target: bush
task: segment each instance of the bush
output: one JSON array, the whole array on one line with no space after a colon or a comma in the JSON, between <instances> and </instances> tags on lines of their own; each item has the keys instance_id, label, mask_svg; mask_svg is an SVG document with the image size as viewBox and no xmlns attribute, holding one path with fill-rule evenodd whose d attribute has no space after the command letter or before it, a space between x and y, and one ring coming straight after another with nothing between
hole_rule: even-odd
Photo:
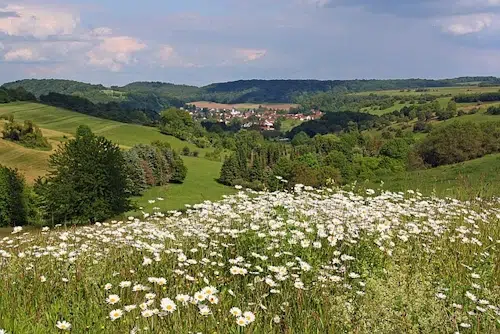
<instances>
[{"instance_id":1,"label":"bush","mask_svg":"<svg viewBox=\"0 0 500 334\"><path fill-rule=\"evenodd\" d=\"M184 146L182 150L181 154L185 156L190 156L190 148L188 146Z\"/></svg>"},{"instance_id":2,"label":"bush","mask_svg":"<svg viewBox=\"0 0 500 334\"><path fill-rule=\"evenodd\" d=\"M51 146L38 127L30 121L26 121L22 124L15 122L13 116L9 116L9 122L5 123L4 128L2 132L3 138L9 140L20 143L27 147L32 148L37 148L50 149Z\"/></svg>"},{"instance_id":3,"label":"bush","mask_svg":"<svg viewBox=\"0 0 500 334\"><path fill-rule=\"evenodd\" d=\"M500 115L500 106L492 106L487 109L487 113L493 115Z\"/></svg>"},{"instance_id":4,"label":"bush","mask_svg":"<svg viewBox=\"0 0 500 334\"><path fill-rule=\"evenodd\" d=\"M421 143L417 149L423 161L427 164L434 167L437 166L465 161L480 157L487 153L492 153L484 150L485 137L490 135L485 133L477 123L471 122L456 121L449 124L443 125L435 128L430 133Z\"/></svg>"}]
</instances>

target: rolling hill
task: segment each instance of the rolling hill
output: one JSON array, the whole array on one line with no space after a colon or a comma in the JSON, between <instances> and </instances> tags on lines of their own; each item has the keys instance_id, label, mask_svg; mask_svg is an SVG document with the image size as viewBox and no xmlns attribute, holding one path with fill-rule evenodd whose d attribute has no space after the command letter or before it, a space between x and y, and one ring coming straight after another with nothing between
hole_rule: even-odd
<instances>
[{"instance_id":1,"label":"rolling hill","mask_svg":"<svg viewBox=\"0 0 500 334\"><path fill-rule=\"evenodd\" d=\"M53 151L44 151L29 149L15 143L0 138L0 164L13 168L18 168L30 184L37 178L45 174L48 168L48 158L60 143L73 136L78 126L82 124L88 125L95 133L106 137L126 149L140 143L148 144L156 140L168 142L176 150L180 150L187 145L192 150L200 151L200 156L204 156L205 150L171 136L161 134L157 128L116 122L97 118L62 109L34 103L12 103L8 104L0 104L0 117L12 114L17 121L32 120L38 125L53 147ZM192 204L206 200L219 200L223 195L233 193L234 189L222 185L216 182L222 163L201 158L183 157L188 171L184 184L171 184L167 186L148 189L142 197L135 199L139 205L150 209L154 206L158 206L164 209L182 209L186 203ZM161 196L167 199L152 206L149 201ZM4 121L0 121L2 127Z\"/></svg>"},{"instance_id":2,"label":"rolling hill","mask_svg":"<svg viewBox=\"0 0 500 334\"><path fill-rule=\"evenodd\" d=\"M35 103L17 102L19 103L0 104L0 117L12 114L17 121L31 120L41 128L44 134L52 143L54 148L60 142L73 136L78 126L82 124L88 125L96 134L102 135L123 147L128 148L140 143L148 144L155 140L166 141L176 150L180 150L187 145L192 150L199 150L202 157L205 151L189 143L180 140L174 137L161 134L157 128L117 122L98 118L62 109ZM21 146L4 140L0 140L0 163L11 167L15 167L26 173L28 179L32 180L45 172L47 166L46 161L51 152L28 149Z\"/></svg>"},{"instance_id":3,"label":"rolling hill","mask_svg":"<svg viewBox=\"0 0 500 334\"><path fill-rule=\"evenodd\" d=\"M457 78L433 80L429 79L361 80L242 80L210 84L202 87L159 82L135 82L122 86L116 86L108 87L67 80L50 79L38 80L34 79L11 82L3 85L8 88L23 87L37 96L52 92L82 96L96 103L114 102L132 102L143 107L159 109L158 105L165 107L173 105L180 106L184 103L203 100L214 102L231 104L242 103L294 103L297 96L306 93L328 92L332 91L343 92L378 92L384 90L392 90L445 87L461 87L468 84L488 86L500 83L500 79L493 77L461 77Z\"/></svg>"}]
</instances>

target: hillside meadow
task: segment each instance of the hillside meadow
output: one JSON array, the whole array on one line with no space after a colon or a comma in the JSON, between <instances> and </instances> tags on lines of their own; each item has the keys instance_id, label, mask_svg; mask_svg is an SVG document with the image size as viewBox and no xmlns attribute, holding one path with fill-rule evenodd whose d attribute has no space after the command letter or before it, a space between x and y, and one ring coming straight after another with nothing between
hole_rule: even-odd
<instances>
[{"instance_id":1,"label":"hillside meadow","mask_svg":"<svg viewBox=\"0 0 500 334\"><path fill-rule=\"evenodd\" d=\"M420 95L424 94L439 95L445 95L449 94L454 95L472 93L476 93L497 92L500 90L500 86L479 87L478 85L462 85L464 86L445 87L441 87L429 88L425 91L417 91L414 89L410 89L408 92L406 89L402 90L384 90L368 91L352 93L358 95L368 95L372 94L383 95L388 95L392 96L397 95Z\"/></svg>"},{"instance_id":2,"label":"hillside meadow","mask_svg":"<svg viewBox=\"0 0 500 334\"><path fill-rule=\"evenodd\" d=\"M192 151L199 150L202 156L207 151L173 137L161 134L157 128L121 123L97 118L61 109L34 103L16 103L12 104L0 104L0 117L12 114L16 121L32 120L41 128L42 132L52 145L52 151L44 151L26 148L16 143L0 139L0 163L8 167L17 168L25 177L30 184L38 177L43 175L47 172L49 155L53 153L61 142L73 137L76 127L82 124L87 125L97 134L101 135L119 144L122 148L127 149L138 143L148 144L153 141L158 140L170 143L175 150L180 150L187 145ZM183 209L185 204L194 204L206 200L219 200L223 195L233 193L232 188L221 185L217 181L222 163L217 161L212 161L202 158L182 157L188 170L186 181L182 184L172 184L162 187L155 187L147 190L142 197L134 199L138 206L147 209L158 206L164 210L169 209ZM159 201L154 205L149 204L150 199L155 201L157 197L164 197L165 201ZM4 121L0 121L0 126L3 126Z\"/></svg>"},{"instance_id":3,"label":"hillside meadow","mask_svg":"<svg viewBox=\"0 0 500 334\"><path fill-rule=\"evenodd\" d=\"M118 122L90 116L58 108L35 103L18 102L0 105L0 117L12 114L16 121L30 120L43 129L54 130L72 137L79 125L86 125L90 127L95 134L103 136L124 147L131 147L136 144L143 143L148 144L156 140L168 142L174 150L181 150L184 146L188 146L192 150L198 150L204 154L204 149L199 149L192 144L180 140L174 137L161 134L157 128Z\"/></svg>"},{"instance_id":4,"label":"hillside meadow","mask_svg":"<svg viewBox=\"0 0 500 334\"><path fill-rule=\"evenodd\" d=\"M424 196L413 190L398 193L373 191L353 192L330 188L320 190L297 186L290 192L240 192L221 201L200 203L185 213L152 211L150 216L76 228L57 227L31 233L20 230L0 240L0 290L9 292L0 294L0 329L8 333L44 334L49 333L291 333L482 333L491 334L500 332L500 213L498 200L463 201Z\"/></svg>"}]
</instances>

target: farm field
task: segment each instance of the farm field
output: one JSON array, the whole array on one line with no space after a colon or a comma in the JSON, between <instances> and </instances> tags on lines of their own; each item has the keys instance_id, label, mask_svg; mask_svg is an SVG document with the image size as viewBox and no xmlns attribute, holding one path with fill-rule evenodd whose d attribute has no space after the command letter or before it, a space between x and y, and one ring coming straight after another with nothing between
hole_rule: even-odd
<instances>
[{"instance_id":1,"label":"farm field","mask_svg":"<svg viewBox=\"0 0 500 334\"><path fill-rule=\"evenodd\" d=\"M70 331L74 333L324 333L498 333L500 329L500 274L498 264L500 231L498 202L485 200L467 202L426 197L411 191L396 193L367 190L361 193L296 188L295 192L241 193L218 202L199 205L182 216L176 213L154 214L148 219L128 220L78 228L58 228L26 234L19 232L0 240L1 269L0 290L10 292L0 294L0 328L9 333L43 334Z\"/></svg>"},{"instance_id":2,"label":"farm field","mask_svg":"<svg viewBox=\"0 0 500 334\"><path fill-rule=\"evenodd\" d=\"M427 94L436 95L449 94L454 95L461 94L474 93L493 92L497 92L500 90L500 86L482 87L478 87L477 85L465 86L449 87L444 87L430 88L429 91L419 92L415 92L415 88L409 91L394 90L390 90L370 91L355 93L353 94L360 95L368 95L372 94L383 95L418 95Z\"/></svg>"},{"instance_id":3,"label":"farm field","mask_svg":"<svg viewBox=\"0 0 500 334\"><path fill-rule=\"evenodd\" d=\"M261 106L265 108L272 109L289 110L290 108L294 108L298 106L297 104L283 103L270 103L254 104L250 103L236 104L226 104L204 101L197 101L193 102L188 103L196 106L200 108L210 108L229 109L233 108L242 110L249 109L255 109Z\"/></svg>"},{"instance_id":4,"label":"farm field","mask_svg":"<svg viewBox=\"0 0 500 334\"><path fill-rule=\"evenodd\" d=\"M86 125L90 127L94 133L101 135L124 147L131 147L136 144L141 143L149 144L153 141L158 140L169 142L174 149L179 150L186 146L193 150L205 151L189 143L180 140L174 137L161 134L157 128L117 122L94 117L58 108L35 103L11 103L0 105L0 117L11 114L14 115L16 121L30 120L43 129L54 130L67 135L73 135L79 125Z\"/></svg>"},{"instance_id":5,"label":"farm field","mask_svg":"<svg viewBox=\"0 0 500 334\"><path fill-rule=\"evenodd\" d=\"M283 132L287 132L294 128L302 123L303 122L299 120L289 119L285 119L282 123L281 127L281 131Z\"/></svg>"}]
</instances>

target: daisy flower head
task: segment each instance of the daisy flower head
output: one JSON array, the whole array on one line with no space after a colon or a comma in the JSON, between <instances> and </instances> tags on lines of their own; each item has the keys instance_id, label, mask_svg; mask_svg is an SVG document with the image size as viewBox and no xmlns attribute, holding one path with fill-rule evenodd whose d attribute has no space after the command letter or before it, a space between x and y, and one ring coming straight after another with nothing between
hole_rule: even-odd
<instances>
[{"instance_id":1,"label":"daisy flower head","mask_svg":"<svg viewBox=\"0 0 500 334\"><path fill-rule=\"evenodd\" d=\"M123 313L124 312L120 309L115 309L117 310L112 310L109 314L110 319L113 321L122 317Z\"/></svg>"},{"instance_id":2,"label":"daisy flower head","mask_svg":"<svg viewBox=\"0 0 500 334\"><path fill-rule=\"evenodd\" d=\"M253 323L251 322L255 321L255 316L253 312L247 311L243 313L243 317L249 322L247 323Z\"/></svg>"},{"instance_id":3,"label":"daisy flower head","mask_svg":"<svg viewBox=\"0 0 500 334\"><path fill-rule=\"evenodd\" d=\"M234 316L237 317L241 316L242 312L238 307L233 307L230 309L230 313Z\"/></svg>"},{"instance_id":4,"label":"daisy flower head","mask_svg":"<svg viewBox=\"0 0 500 334\"><path fill-rule=\"evenodd\" d=\"M241 316L236 319L236 322L239 326L244 327L249 323L247 319L244 317Z\"/></svg>"},{"instance_id":5,"label":"daisy flower head","mask_svg":"<svg viewBox=\"0 0 500 334\"><path fill-rule=\"evenodd\" d=\"M71 324L68 322L64 320L62 321L57 321L56 326L59 329L65 331L69 331L71 328Z\"/></svg>"},{"instance_id":6,"label":"daisy flower head","mask_svg":"<svg viewBox=\"0 0 500 334\"><path fill-rule=\"evenodd\" d=\"M113 295L109 295L106 299L106 302L111 305L113 305L119 302L120 301L120 297L118 295L114 294L111 294Z\"/></svg>"},{"instance_id":7,"label":"daisy flower head","mask_svg":"<svg viewBox=\"0 0 500 334\"><path fill-rule=\"evenodd\" d=\"M162 310L166 312L173 313L177 308L176 304L169 298L163 298L160 305Z\"/></svg>"},{"instance_id":8,"label":"daisy flower head","mask_svg":"<svg viewBox=\"0 0 500 334\"><path fill-rule=\"evenodd\" d=\"M207 316L211 314L211 311L208 306L204 305L200 305L199 308L199 313L203 316Z\"/></svg>"}]
</instances>

